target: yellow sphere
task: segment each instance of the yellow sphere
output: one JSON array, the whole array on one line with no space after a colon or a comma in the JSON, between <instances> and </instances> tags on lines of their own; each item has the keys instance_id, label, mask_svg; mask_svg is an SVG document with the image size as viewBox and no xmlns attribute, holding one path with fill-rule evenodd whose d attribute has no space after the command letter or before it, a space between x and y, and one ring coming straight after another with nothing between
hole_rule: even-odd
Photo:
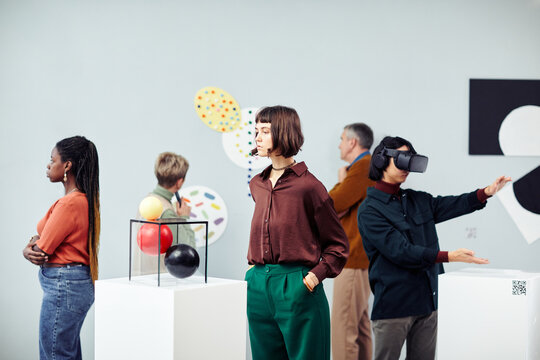
<instances>
[{"instance_id":1,"label":"yellow sphere","mask_svg":"<svg viewBox=\"0 0 540 360\"><path fill-rule=\"evenodd\" d=\"M163 211L163 207L159 199L153 196L149 196L142 200L139 206L139 211L142 217L148 220L153 220L157 219L161 215Z\"/></svg>"}]
</instances>

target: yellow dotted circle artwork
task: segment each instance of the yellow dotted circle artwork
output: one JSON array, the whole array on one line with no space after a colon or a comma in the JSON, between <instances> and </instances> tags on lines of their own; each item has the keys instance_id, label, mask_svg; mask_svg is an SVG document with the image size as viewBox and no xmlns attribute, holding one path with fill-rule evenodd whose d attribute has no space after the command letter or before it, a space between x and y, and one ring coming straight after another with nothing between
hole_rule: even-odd
<instances>
[{"instance_id":1,"label":"yellow dotted circle artwork","mask_svg":"<svg viewBox=\"0 0 540 360\"><path fill-rule=\"evenodd\" d=\"M207 126L216 131L224 133L233 131L241 124L241 112L239 104L236 101L230 94L223 90L215 87L206 87L199 90L195 96L194 102L196 111L199 117Z\"/></svg>"}]
</instances>

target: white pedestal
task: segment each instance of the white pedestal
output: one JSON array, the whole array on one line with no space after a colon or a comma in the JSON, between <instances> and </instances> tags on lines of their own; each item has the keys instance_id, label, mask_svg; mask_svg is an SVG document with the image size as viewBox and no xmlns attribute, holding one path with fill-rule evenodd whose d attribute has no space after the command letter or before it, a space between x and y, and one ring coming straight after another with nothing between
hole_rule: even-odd
<instances>
[{"instance_id":1,"label":"white pedestal","mask_svg":"<svg viewBox=\"0 0 540 360\"><path fill-rule=\"evenodd\" d=\"M126 359L157 359L161 360L194 359L246 359L246 295L247 287L244 281L208 278L208 283L204 285L204 277L195 276L185 279L177 279L168 274L161 274L161 287L157 287L157 275L150 275L133 277L131 282L124 278L96 281L95 312L95 360Z\"/></svg>"},{"instance_id":2,"label":"white pedestal","mask_svg":"<svg viewBox=\"0 0 540 360\"><path fill-rule=\"evenodd\" d=\"M523 272L515 270L479 269L471 268L445 274L439 277L438 350L438 360L453 359L525 359L540 359L540 274ZM515 285L522 285L526 293L518 290Z\"/></svg>"}]
</instances>

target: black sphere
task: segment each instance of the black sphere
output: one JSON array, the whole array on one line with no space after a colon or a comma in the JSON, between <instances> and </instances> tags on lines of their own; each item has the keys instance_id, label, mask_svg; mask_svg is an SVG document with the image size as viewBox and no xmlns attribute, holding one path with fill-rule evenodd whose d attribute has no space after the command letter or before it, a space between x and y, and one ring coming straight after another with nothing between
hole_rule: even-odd
<instances>
[{"instance_id":1,"label":"black sphere","mask_svg":"<svg viewBox=\"0 0 540 360\"><path fill-rule=\"evenodd\" d=\"M194 274L198 267L200 262L199 256L196 250L191 246L184 244L179 244L170 247L165 254L164 262L169 273L178 278L186 278Z\"/></svg>"}]
</instances>

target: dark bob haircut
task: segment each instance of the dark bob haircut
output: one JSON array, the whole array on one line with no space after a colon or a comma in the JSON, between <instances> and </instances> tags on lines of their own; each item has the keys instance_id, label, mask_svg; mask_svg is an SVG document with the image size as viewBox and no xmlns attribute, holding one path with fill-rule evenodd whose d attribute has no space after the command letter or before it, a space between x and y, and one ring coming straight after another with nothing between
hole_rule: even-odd
<instances>
[{"instance_id":1,"label":"dark bob haircut","mask_svg":"<svg viewBox=\"0 0 540 360\"><path fill-rule=\"evenodd\" d=\"M256 123L267 123L271 124L271 132L273 148L271 151L276 151L276 154L288 158L294 156L299 152L304 141L299 117L296 111L292 108L281 106L274 106L270 107L264 107L257 112L255 120ZM257 155L256 147L250 154Z\"/></svg>"},{"instance_id":2,"label":"dark bob haircut","mask_svg":"<svg viewBox=\"0 0 540 360\"><path fill-rule=\"evenodd\" d=\"M391 149L396 149L404 145L406 145L411 153L416 154L415 150L411 143L407 140L400 137L396 137L386 136L374 150L372 159L371 159L368 177L372 180L377 181L382 180L384 169L385 171L389 164L389 157L381 155L384 148ZM381 163L384 165L381 167L377 167L374 163ZM377 159L382 161L378 162Z\"/></svg>"}]
</instances>

